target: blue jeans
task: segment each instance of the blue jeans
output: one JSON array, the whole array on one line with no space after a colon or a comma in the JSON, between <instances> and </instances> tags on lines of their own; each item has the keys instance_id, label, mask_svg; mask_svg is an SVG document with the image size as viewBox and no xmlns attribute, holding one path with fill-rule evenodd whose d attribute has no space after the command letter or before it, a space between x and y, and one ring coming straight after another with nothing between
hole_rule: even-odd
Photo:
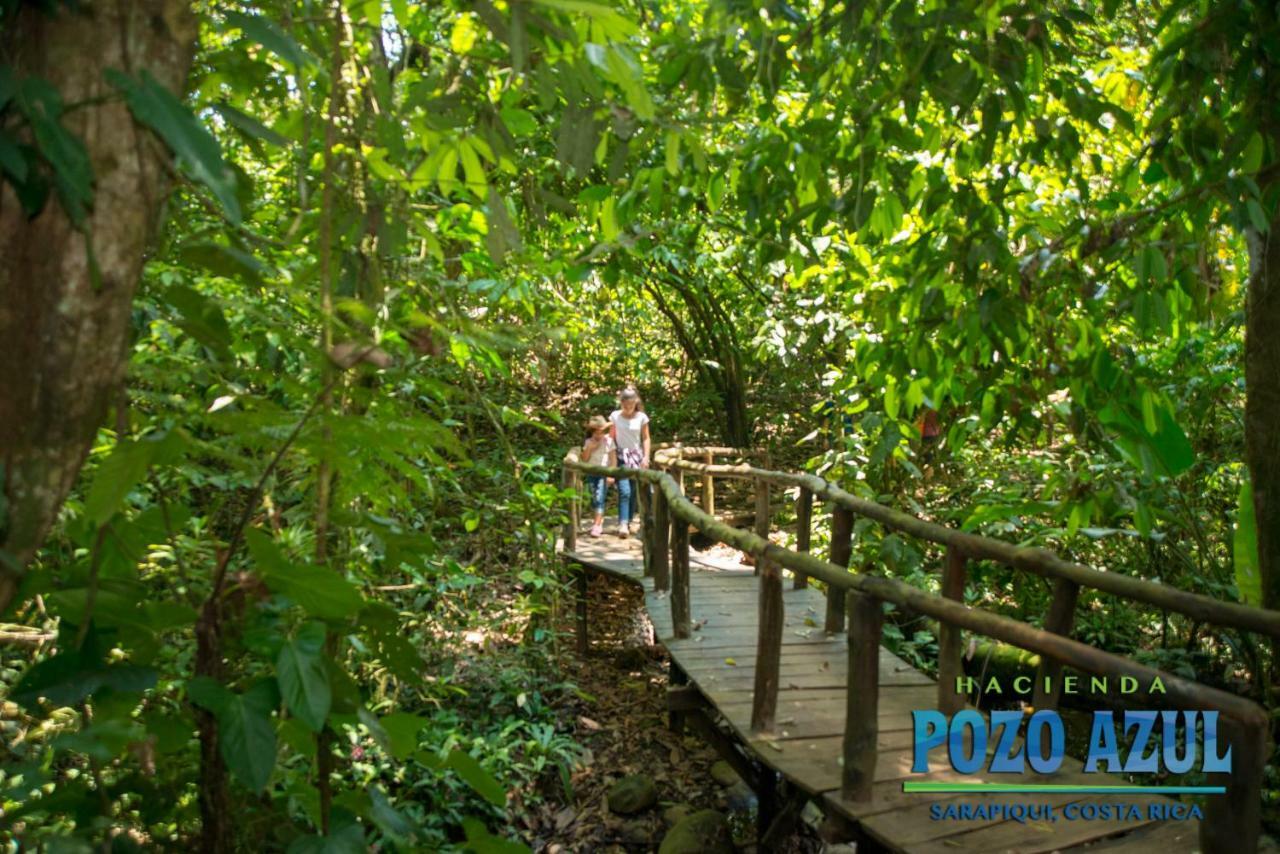
<instances>
[{"instance_id":1,"label":"blue jeans","mask_svg":"<svg viewBox=\"0 0 1280 854\"><path fill-rule=\"evenodd\" d=\"M605 508L608 490L607 478L601 476L597 476L591 475L586 478L587 487L591 502L591 506L594 513L599 514L603 514Z\"/></svg>"},{"instance_id":2,"label":"blue jeans","mask_svg":"<svg viewBox=\"0 0 1280 854\"><path fill-rule=\"evenodd\" d=\"M619 525L628 525L632 518L638 517L639 491L640 485L635 481L629 478L618 478L617 482L619 493Z\"/></svg>"}]
</instances>

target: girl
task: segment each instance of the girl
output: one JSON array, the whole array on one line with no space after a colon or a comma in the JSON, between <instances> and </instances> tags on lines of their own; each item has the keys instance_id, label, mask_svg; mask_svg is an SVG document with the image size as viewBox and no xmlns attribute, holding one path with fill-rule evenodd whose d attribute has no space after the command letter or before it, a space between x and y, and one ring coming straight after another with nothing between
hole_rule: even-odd
<instances>
[{"instance_id":1,"label":"girl","mask_svg":"<svg viewBox=\"0 0 1280 854\"><path fill-rule=\"evenodd\" d=\"M618 463L614 441L610 433L610 424L603 416L595 415L590 418L585 426L590 435L582 445L581 461L592 465L616 467ZM590 531L591 536L598 537L603 534L603 522L608 486L613 483L613 479L595 475L588 475L586 480L594 513L594 524Z\"/></svg>"},{"instance_id":2,"label":"girl","mask_svg":"<svg viewBox=\"0 0 1280 854\"><path fill-rule=\"evenodd\" d=\"M611 413L612 435L616 444L620 466L630 468L647 468L650 460L650 438L649 417L645 414L640 396L634 387L627 386L619 395L619 409ZM619 498L619 519L618 536L625 538L630 535L632 522L638 523L638 482L627 478L618 480Z\"/></svg>"}]
</instances>

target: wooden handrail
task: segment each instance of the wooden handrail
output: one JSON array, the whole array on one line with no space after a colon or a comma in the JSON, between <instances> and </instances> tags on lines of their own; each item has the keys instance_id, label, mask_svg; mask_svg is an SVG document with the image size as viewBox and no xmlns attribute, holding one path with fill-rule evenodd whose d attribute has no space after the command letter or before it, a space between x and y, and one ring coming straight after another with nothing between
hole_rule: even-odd
<instances>
[{"instance_id":1,"label":"wooden handrail","mask_svg":"<svg viewBox=\"0 0 1280 854\"><path fill-rule=\"evenodd\" d=\"M1212 625L1255 632L1280 639L1280 611L1226 602L1143 579L1099 570L1066 560L1046 549L1020 546L940 525L850 494L819 476L759 469L748 465L710 465L664 454L661 465L693 473L709 473L719 477L748 479L762 478L776 485L809 490L812 494L897 531L940 545L957 548L969 559L986 559L1051 579L1063 579L1085 588L1090 588L1187 616ZM684 454L706 454L704 448L680 448Z\"/></svg>"},{"instance_id":2,"label":"wooden handrail","mask_svg":"<svg viewBox=\"0 0 1280 854\"><path fill-rule=\"evenodd\" d=\"M855 654L879 635L879 602L886 602L938 620L946 631L945 655L954 657L960 628L1000 640L1091 675L1133 678L1138 688L1124 699L1196 710L1216 710L1227 718L1222 729L1237 758L1236 774L1225 781L1228 795L1209 804L1200 839L1206 851L1254 852L1262 823L1259 806L1265 760L1270 748L1269 716L1261 706L1248 699L1165 672L1067 638L1077 587L1085 586L1156 605L1210 622L1280 636L1280 613L1230 604L1070 563L1045 550L1022 548L937 525L849 494L819 477L754 468L750 465L724 466L683 460L684 454L741 454L736 449L660 448L651 469L613 468L582 463L576 448L564 457L565 485L574 488L579 473L629 479L657 489L647 508L662 508L669 523L673 631L676 638L691 637L689 543L689 524L711 538L751 554L761 572L759 636L752 718L753 731L773 727L780 662L782 595L777 566L828 585L828 631L836 614L830 606L833 599L850 602L849 706L844 743L843 797L858 800L870 798L875 761L878 655ZM799 488L831 501L840 517L856 513L913 536L947 546L949 573L942 597L882 575L848 572L845 546L833 539L833 562L778 546L767 539L768 484ZM1059 580L1048 631L963 604L964 561L983 557ZM685 473L752 479L756 486L756 502L766 519L754 532L737 529L708 514L683 495ZM653 542L660 525L645 523L646 568L669 556ZM942 701L949 686L939 683L940 706L953 705ZM941 673L956 673L954 664L943 661ZM1154 695L1148 690L1158 680L1165 691ZM566 530L565 545L571 551L574 538ZM657 565L655 583L660 586L663 566ZM837 614L843 624L844 607Z\"/></svg>"}]
</instances>

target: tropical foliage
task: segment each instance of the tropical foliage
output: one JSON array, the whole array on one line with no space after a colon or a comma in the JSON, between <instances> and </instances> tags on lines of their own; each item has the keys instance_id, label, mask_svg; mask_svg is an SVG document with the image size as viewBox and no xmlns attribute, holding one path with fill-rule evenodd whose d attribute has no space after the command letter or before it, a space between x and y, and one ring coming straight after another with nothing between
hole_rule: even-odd
<instances>
[{"instance_id":1,"label":"tropical foliage","mask_svg":"<svg viewBox=\"0 0 1280 854\"><path fill-rule=\"evenodd\" d=\"M102 69L77 92L34 71L23 40L84 39L81 21L112 4L6 1L0 35L0 224L12 235L57 219L84 258L82 296L121 305L118 347L87 348L42 371L70 380L106 365L82 438L57 446L66 484L33 487L40 437L6 439L0 520L5 618L0 830L27 845L285 850L516 849L518 801L568 797L577 748L560 727L555 704L575 691L556 670L561 593L553 547L564 504L556 464L586 415L609 410L616 387L634 381L649 402L657 438L754 444L875 498L973 530L1062 549L1088 562L1225 599L1280 604L1279 352L1267 339L1280 319L1277 251L1268 240L1280 207L1280 23L1268 2L773 2L645 0L617 8L587 0L142 2L178 33L181 15L193 23L187 54ZM1257 641L1100 600L1083 608L1080 638L1271 702L1276 661ZM933 587L935 557L861 528L855 560ZM123 115L142 163L135 197L120 195L101 141L84 121ZM21 347L19 304L48 281L32 243L1 279L6 347ZM1049 591L988 567L981 596L1014 614L1043 613ZM101 218L153 202L150 243L112 241ZM928 665L933 634L907 622L891 630ZM138 286L121 288L113 266L148 245ZM35 425L17 382L0 421ZM926 448L919 424L936 416L942 439Z\"/></svg>"}]
</instances>

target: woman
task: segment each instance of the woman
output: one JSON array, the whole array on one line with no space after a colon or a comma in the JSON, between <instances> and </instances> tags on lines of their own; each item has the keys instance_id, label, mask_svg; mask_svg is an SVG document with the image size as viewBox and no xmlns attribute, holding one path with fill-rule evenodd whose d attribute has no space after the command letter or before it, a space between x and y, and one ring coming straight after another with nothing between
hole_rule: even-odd
<instances>
[{"instance_id":1,"label":"woman","mask_svg":"<svg viewBox=\"0 0 1280 854\"><path fill-rule=\"evenodd\" d=\"M649 419L643 408L643 404L635 388L629 386L619 394L619 408L610 414L611 432L617 451L619 465L626 468L647 468L650 460L650 436ZM617 484L619 491L619 517L618 536L625 538L630 535L632 523L638 524L638 482L628 478L619 478Z\"/></svg>"}]
</instances>

